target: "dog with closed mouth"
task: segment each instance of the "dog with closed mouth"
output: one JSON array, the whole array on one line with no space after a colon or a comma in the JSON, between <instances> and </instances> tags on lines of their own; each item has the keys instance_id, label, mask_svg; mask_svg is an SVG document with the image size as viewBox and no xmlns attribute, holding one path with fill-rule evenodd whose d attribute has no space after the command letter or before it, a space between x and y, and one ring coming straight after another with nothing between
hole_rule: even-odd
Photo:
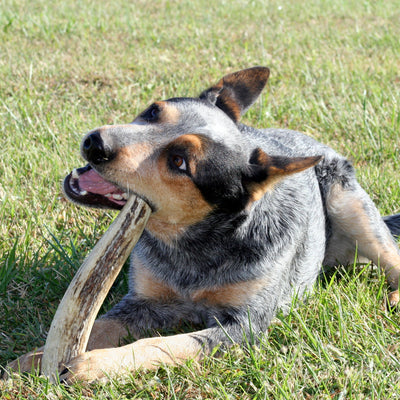
<instances>
[{"instance_id":1,"label":"dog with closed mouth","mask_svg":"<svg viewBox=\"0 0 400 400\"><path fill-rule=\"evenodd\" d=\"M224 347L258 337L266 331L277 310L287 308L293 296L299 296L312 287L324 267L353 263L356 255L371 260L384 271L391 289L390 302L397 304L400 267L400 253L394 237L400 234L400 214L382 218L370 198L358 183L351 163L330 148L301 133L282 129L256 129L239 123L241 116L259 96L269 78L269 68L255 67L227 75L196 98L174 98L154 103L129 124L100 127L86 134L82 141L81 152L88 165L75 170L64 179L64 192L70 200L84 206L120 210L132 192L143 199L152 207L152 214L141 238L131 254L130 292L114 307L95 322L85 354L69 361L60 379L89 381L142 368L154 368L161 364L177 364L209 354L216 346ZM152 336L156 331L176 327L182 321L204 326L199 331L169 336ZM29 371L40 362L40 348L11 363L10 368ZM128 333L136 339L133 343L119 346Z\"/></svg>"}]
</instances>

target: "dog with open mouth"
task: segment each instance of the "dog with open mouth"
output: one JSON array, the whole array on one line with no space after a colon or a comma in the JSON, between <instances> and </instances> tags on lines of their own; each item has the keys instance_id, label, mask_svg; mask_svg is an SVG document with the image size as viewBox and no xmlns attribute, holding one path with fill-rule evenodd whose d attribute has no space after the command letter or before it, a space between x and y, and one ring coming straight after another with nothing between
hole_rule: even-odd
<instances>
[{"instance_id":1,"label":"dog with open mouth","mask_svg":"<svg viewBox=\"0 0 400 400\"><path fill-rule=\"evenodd\" d=\"M74 169L65 179L64 183L65 193L70 200L80 203L84 197L85 204L94 206L98 208L102 207L105 208L121 209L128 198L128 193L118 188L111 183L104 180L89 164L86 166L78 169Z\"/></svg>"},{"instance_id":2,"label":"dog with open mouth","mask_svg":"<svg viewBox=\"0 0 400 400\"><path fill-rule=\"evenodd\" d=\"M400 214L382 218L372 201L356 180L354 170L350 162L330 148L301 133L282 129L256 129L240 123L240 117L253 103L266 85L270 69L263 67L255 67L227 75L196 98L174 98L153 103L130 124L100 127L88 133L82 140L81 153L89 165L75 170L64 179L64 192L70 200L84 206L121 210L130 194L137 194L151 206L152 214L141 238L131 254L130 292L115 306L95 322L86 352L69 362L61 378L68 381L101 379L141 368L154 368L161 364L174 365L209 354L217 345L221 350L234 343L247 343L265 333L278 309L287 309L293 296L300 296L313 286L324 265L333 266L353 263L357 252L359 258L371 260L383 270L393 291L390 296L392 305L397 304L400 267L400 253L394 237L400 233ZM40 348L11 363L10 368L28 371L40 362ZM169 336L157 336L155 332L177 327L183 321L202 326L201 330ZM134 342L120 346L128 334L136 338Z\"/></svg>"}]
</instances>

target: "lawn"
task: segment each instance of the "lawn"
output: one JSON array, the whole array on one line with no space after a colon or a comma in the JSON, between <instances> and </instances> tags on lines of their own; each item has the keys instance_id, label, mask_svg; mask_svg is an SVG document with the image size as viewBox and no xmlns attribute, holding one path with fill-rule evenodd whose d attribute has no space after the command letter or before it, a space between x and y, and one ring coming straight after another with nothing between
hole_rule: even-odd
<instances>
[{"instance_id":1,"label":"lawn","mask_svg":"<svg viewBox=\"0 0 400 400\"><path fill-rule=\"evenodd\" d=\"M44 343L52 317L64 292L80 263L115 217L115 213L84 209L65 201L61 189L62 178L74 167L84 165L79 155L79 143L83 133L99 125L130 122L137 113L154 100L171 97L196 95L227 73L255 65L270 66L271 77L262 98L244 117L244 122L259 127L281 127L304 131L349 157L357 168L359 180L383 214L400 212L400 138L400 8L397 0L343 0L277 1L133 0L99 1L0 0L0 365ZM8 399L221 399L400 399L400 314L388 312L382 305L388 290L383 277L370 265L354 267L322 279L312 295L304 301L296 303L288 316L279 315L260 345L247 351L236 348L219 358L210 357L200 364L190 362L180 368L163 368L151 373L139 371L126 379L103 384L65 386L49 384L46 379L30 375L0 387L1 398ZM102 307L107 309L121 298L127 287L126 267Z\"/></svg>"}]
</instances>

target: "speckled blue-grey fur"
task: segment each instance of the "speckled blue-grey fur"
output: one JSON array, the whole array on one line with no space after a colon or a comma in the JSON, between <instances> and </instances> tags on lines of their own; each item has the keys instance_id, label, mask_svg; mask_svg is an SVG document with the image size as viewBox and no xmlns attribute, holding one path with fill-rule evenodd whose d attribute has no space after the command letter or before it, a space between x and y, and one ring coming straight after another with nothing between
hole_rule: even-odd
<instances>
[{"instance_id":1,"label":"speckled blue-grey fur","mask_svg":"<svg viewBox=\"0 0 400 400\"><path fill-rule=\"evenodd\" d=\"M115 319L128 326L130 331L140 336L157 329L173 328L183 320L204 325L205 329L191 335L210 349L217 345L243 341L243 337L254 338L266 331L278 309L287 309L294 295L300 295L312 288L323 265L350 262L354 260L358 244L360 253L376 261L382 256L375 250L370 250L368 243L375 249L382 245L387 259L395 260L400 256L388 228L394 236L400 234L400 216L393 216L382 220L375 206L357 182L352 164L332 149L299 132L282 129L256 129L239 123L238 118L257 97L265 82L234 82L250 75L253 71L230 75L195 99L175 98L165 102L173 105L180 118L173 123L163 124L150 120L157 112L157 105L138 117L132 125L105 127L101 132L105 146L116 152L125 147L144 142L156 148L149 157L156 159L171 141L187 133L204 137L218 147L221 155L232 161L226 168L225 174L245 176L250 157L258 148L269 156L300 157L324 156L318 164L301 172L288 176L277 183L260 198L251 203L247 187L233 187L232 193L240 192L245 200L245 205L231 203L225 208L213 198L214 193L207 194L215 206L211 213L192 225L171 241L164 241L146 230L134 249L133 259L145 266L151 275L174 291L178 296L165 300L144 298L134 291L137 269L132 265L129 294L102 318ZM258 280L265 283L262 289L248 296L246 301L237 305L211 305L205 302L193 300L192 295L195 291ZM122 187L124 182L117 182L108 171L109 164L105 163L93 165L101 175ZM215 161L208 169L202 164L203 172L222 174L221 184L224 171ZM255 70L254 81L264 74L265 70ZM394 290L398 281L396 275L390 282ZM346 209L353 206L356 215L352 216ZM352 223L358 225L358 220L363 221L357 229L352 229ZM128 188L147 199L147 194ZM195 181L201 192L203 184ZM368 240L363 241L364 233Z\"/></svg>"},{"instance_id":2,"label":"speckled blue-grey fur","mask_svg":"<svg viewBox=\"0 0 400 400\"><path fill-rule=\"evenodd\" d=\"M329 221L326 222L323 200L332 184L338 183L347 189L355 180L354 169L347 160L328 147L299 132L271 129L259 130L240 124L240 130L249 149L258 146L271 155L307 156L312 155L323 155L324 159L314 168L285 180L273 191L266 194L250 212L244 211L232 218L228 215L211 215L204 221L191 227L173 246L164 244L145 232L135 250L135 254L150 266L155 276L166 282L182 294L182 301L165 304L149 304L144 301L135 302L135 294L132 290L106 317L123 319L133 330L143 330L172 327L182 319L196 323L205 322L206 326L215 328L208 336L211 347L229 340L242 341L244 332L249 334L248 316L251 315L252 331L258 334L264 332L278 309L286 307L290 302L293 294L301 295L304 291L311 288L320 272L325 253L326 242L329 238ZM195 303L185 298L192 290L215 285L233 283L268 276L270 284L248 304L240 308L214 308ZM227 332L220 331L219 323L226 328ZM393 232L400 224L396 221Z\"/></svg>"}]
</instances>

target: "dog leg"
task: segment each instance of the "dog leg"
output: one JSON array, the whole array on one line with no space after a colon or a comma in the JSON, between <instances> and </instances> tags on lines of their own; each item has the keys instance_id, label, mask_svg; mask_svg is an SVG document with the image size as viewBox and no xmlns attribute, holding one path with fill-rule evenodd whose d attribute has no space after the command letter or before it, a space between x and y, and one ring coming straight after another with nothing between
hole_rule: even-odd
<instances>
[{"instance_id":1,"label":"dog leg","mask_svg":"<svg viewBox=\"0 0 400 400\"><path fill-rule=\"evenodd\" d=\"M272 319L279 301L276 299L277 286L272 286L269 291L264 291L254 298L252 302L233 308L214 309L208 317L208 327L199 331L163 337L153 337L141 339L131 344L117 348L100 349L87 352L73 359L66 365L66 369L62 372L60 378L68 382L81 381L89 381L107 379L115 375L127 374L141 368L150 369L155 369L164 364L172 366L184 364L187 360L199 360L212 353L215 348L222 349L230 347L234 343L242 343L244 346L259 340L260 336L266 329ZM153 315L161 309L155 306ZM140 315L136 315L138 322ZM133 321L135 315L131 315Z\"/></svg>"},{"instance_id":2,"label":"dog leg","mask_svg":"<svg viewBox=\"0 0 400 400\"><path fill-rule=\"evenodd\" d=\"M357 183L353 184L351 189L344 188L339 183L332 185L328 193L326 200L327 213L332 225L333 234L327 249L326 262L332 264L333 253L337 250L348 251L344 258L349 258L349 249L354 248L353 255L355 254L355 249L358 248L359 254L371 260L384 271L389 284L394 291L390 296L389 300L392 306L399 301L398 292L399 286L400 264L400 254L399 249L390 232L372 201L362 188ZM352 262L351 258L343 261ZM337 260L342 261L339 254Z\"/></svg>"},{"instance_id":3,"label":"dog leg","mask_svg":"<svg viewBox=\"0 0 400 400\"><path fill-rule=\"evenodd\" d=\"M128 329L119 322L117 320L104 318L96 320L93 326L87 347L87 350L100 349L119 346L124 337L128 335ZM20 373L27 372L33 372L39 370L44 347L43 346L18 358L7 365L6 370L9 370Z\"/></svg>"},{"instance_id":4,"label":"dog leg","mask_svg":"<svg viewBox=\"0 0 400 400\"><path fill-rule=\"evenodd\" d=\"M115 375L119 375L129 373L141 368L150 369L155 369L163 364L168 365L179 365L190 359L199 360L204 356L202 343L204 339L199 336L207 337L209 329L193 334L183 334L166 337L161 337L145 338L128 345L117 348L95 350L82 354L71 361L61 375L60 379L67 382L84 381L89 381L107 379Z\"/></svg>"},{"instance_id":5,"label":"dog leg","mask_svg":"<svg viewBox=\"0 0 400 400\"><path fill-rule=\"evenodd\" d=\"M39 370L40 366L40 362L43 354L44 346L36 349L32 351L21 356L15 360L7 364L4 372L2 378L6 380L10 377L10 372L17 373L31 372L32 373Z\"/></svg>"}]
</instances>

